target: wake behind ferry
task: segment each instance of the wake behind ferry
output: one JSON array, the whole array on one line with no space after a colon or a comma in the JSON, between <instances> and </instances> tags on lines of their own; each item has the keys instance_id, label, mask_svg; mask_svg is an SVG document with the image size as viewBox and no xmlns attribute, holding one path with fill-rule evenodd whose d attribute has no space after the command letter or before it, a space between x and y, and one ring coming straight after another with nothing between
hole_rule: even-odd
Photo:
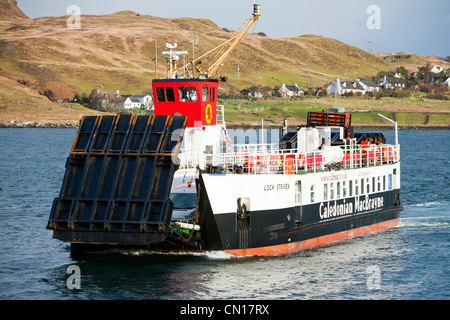
<instances>
[{"instance_id":1,"label":"wake behind ferry","mask_svg":"<svg viewBox=\"0 0 450 320\"><path fill-rule=\"evenodd\" d=\"M259 5L255 4L252 18L244 21L230 40L178 69L177 63L183 51L173 51L176 45L167 45L167 78L153 80L154 115L138 116L123 114L115 116L86 116L82 120L66 164L66 170L59 196L54 200L47 228L53 231L54 238L70 243L73 250L92 250L110 248L136 248L155 251L224 251L237 256L269 255L290 253L397 226L402 208L400 200L400 146L396 138L395 144L387 144L382 133L357 133L351 124L351 114L330 112L309 112L306 125L285 134L277 144L233 144L227 133L223 106L216 105L219 82L216 78L226 59L261 15ZM217 57L206 71L202 70L201 60L214 53Z\"/></svg>"}]
</instances>

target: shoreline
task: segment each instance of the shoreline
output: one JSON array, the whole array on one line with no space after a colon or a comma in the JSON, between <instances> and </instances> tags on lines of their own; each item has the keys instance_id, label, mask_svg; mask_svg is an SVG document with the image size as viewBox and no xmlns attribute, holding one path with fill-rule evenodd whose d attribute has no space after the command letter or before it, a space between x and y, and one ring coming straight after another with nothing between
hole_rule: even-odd
<instances>
[{"instance_id":1,"label":"shoreline","mask_svg":"<svg viewBox=\"0 0 450 320\"><path fill-rule=\"evenodd\" d=\"M79 125L74 122L68 123L58 123L26 122L15 121L8 123L0 123L0 128L60 128L58 129L65 128L78 129ZM450 126L441 126L419 125L398 125L398 130L450 130ZM227 129L260 129L262 125L258 125L253 123L237 123L234 122L230 123L226 123ZM386 125L358 124L354 126L362 130L393 130L393 126L388 124ZM281 129L284 127L281 125L272 124L270 125L266 125L264 129ZM288 125L288 130L294 130L299 126L295 125Z\"/></svg>"},{"instance_id":2,"label":"shoreline","mask_svg":"<svg viewBox=\"0 0 450 320\"><path fill-rule=\"evenodd\" d=\"M415 125L398 125L398 130L450 130L450 126L437 126ZM387 125L356 125L355 128L362 130L394 130L393 126ZM227 124L227 129L261 129L261 126L249 124ZM281 125L273 125L269 126L265 126L265 129L281 129L284 127ZM295 130L298 126L288 126L288 130Z\"/></svg>"},{"instance_id":3,"label":"shoreline","mask_svg":"<svg viewBox=\"0 0 450 320\"><path fill-rule=\"evenodd\" d=\"M78 124L72 123L44 123L38 122L40 123L32 122L27 122L13 121L15 122L5 123L0 123L0 128L78 128L79 126Z\"/></svg>"}]
</instances>

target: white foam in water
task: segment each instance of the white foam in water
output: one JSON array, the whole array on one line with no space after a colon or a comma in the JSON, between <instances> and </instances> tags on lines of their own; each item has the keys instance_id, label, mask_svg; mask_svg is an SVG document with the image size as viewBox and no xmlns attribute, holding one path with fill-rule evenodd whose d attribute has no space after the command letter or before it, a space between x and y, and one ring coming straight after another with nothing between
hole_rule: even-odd
<instances>
[{"instance_id":1,"label":"white foam in water","mask_svg":"<svg viewBox=\"0 0 450 320\"><path fill-rule=\"evenodd\" d=\"M432 228L445 228L450 226L450 220L448 216L435 216L431 217L408 217L402 218L399 227L407 227L412 228L410 227L419 228L423 227Z\"/></svg>"},{"instance_id":2,"label":"white foam in water","mask_svg":"<svg viewBox=\"0 0 450 320\"><path fill-rule=\"evenodd\" d=\"M208 251L210 252L205 252L205 255L210 259L224 260L231 259L240 258L240 256L236 256L226 252L222 251Z\"/></svg>"},{"instance_id":3,"label":"white foam in water","mask_svg":"<svg viewBox=\"0 0 450 320\"><path fill-rule=\"evenodd\" d=\"M445 201L431 201L427 202L421 203L410 205L413 207L433 207L438 206L445 205Z\"/></svg>"},{"instance_id":4,"label":"white foam in water","mask_svg":"<svg viewBox=\"0 0 450 320\"><path fill-rule=\"evenodd\" d=\"M241 256L236 256L226 252L222 251L214 251L192 252L157 252L145 250L117 250L116 252L126 255L132 255L136 256L145 255L156 255L179 256L192 256L203 257L214 260L225 260L238 258Z\"/></svg>"}]
</instances>

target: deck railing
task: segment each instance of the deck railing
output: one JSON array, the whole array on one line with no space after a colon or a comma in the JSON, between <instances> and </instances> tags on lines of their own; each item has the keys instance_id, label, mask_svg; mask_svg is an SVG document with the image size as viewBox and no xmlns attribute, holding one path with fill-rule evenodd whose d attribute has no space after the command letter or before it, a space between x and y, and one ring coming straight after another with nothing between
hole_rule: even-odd
<instances>
[{"instance_id":1,"label":"deck railing","mask_svg":"<svg viewBox=\"0 0 450 320\"><path fill-rule=\"evenodd\" d=\"M234 145L232 152L213 154L205 154L196 150L184 150L179 154L180 162L180 168L194 168L198 166L203 169L208 167L215 168L215 172L237 173L250 174L299 174L311 172L363 168L391 164L400 161L400 145L393 145L383 144L379 145L371 144L358 144L351 142L340 146L333 147L334 149L319 150L311 152L298 152L295 149L283 150L278 149L277 145L271 144L262 145L256 144ZM341 155L336 158L336 152ZM329 152L334 150L334 154Z\"/></svg>"}]
</instances>

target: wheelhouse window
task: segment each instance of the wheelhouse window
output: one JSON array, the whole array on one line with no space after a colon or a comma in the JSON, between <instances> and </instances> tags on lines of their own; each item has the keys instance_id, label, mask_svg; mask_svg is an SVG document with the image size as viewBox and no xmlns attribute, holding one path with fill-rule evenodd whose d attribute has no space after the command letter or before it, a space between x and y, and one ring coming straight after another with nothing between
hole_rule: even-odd
<instances>
[{"instance_id":1,"label":"wheelhouse window","mask_svg":"<svg viewBox=\"0 0 450 320\"><path fill-rule=\"evenodd\" d=\"M175 96L174 89L171 87L166 87L166 97L168 102L175 102Z\"/></svg>"},{"instance_id":2,"label":"wheelhouse window","mask_svg":"<svg viewBox=\"0 0 450 320\"><path fill-rule=\"evenodd\" d=\"M171 87L158 87L156 88L157 100L159 102L175 102L175 98L174 89Z\"/></svg>"},{"instance_id":3,"label":"wheelhouse window","mask_svg":"<svg viewBox=\"0 0 450 320\"><path fill-rule=\"evenodd\" d=\"M167 101L165 99L165 95L164 88L162 87L158 87L156 88L157 98L158 102L163 102Z\"/></svg>"},{"instance_id":4,"label":"wheelhouse window","mask_svg":"<svg viewBox=\"0 0 450 320\"><path fill-rule=\"evenodd\" d=\"M180 101L183 102L197 102L197 92L195 87L188 87L184 86L179 88L179 93Z\"/></svg>"},{"instance_id":5,"label":"wheelhouse window","mask_svg":"<svg viewBox=\"0 0 450 320\"><path fill-rule=\"evenodd\" d=\"M215 102L215 88L211 87L213 88L210 88L210 94L209 101L211 102Z\"/></svg>"},{"instance_id":6,"label":"wheelhouse window","mask_svg":"<svg viewBox=\"0 0 450 320\"><path fill-rule=\"evenodd\" d=\"M207 102L208 100L208 87L203 87L202 92L202 100L203 102Z\"/></svg>"}]
</instances>

